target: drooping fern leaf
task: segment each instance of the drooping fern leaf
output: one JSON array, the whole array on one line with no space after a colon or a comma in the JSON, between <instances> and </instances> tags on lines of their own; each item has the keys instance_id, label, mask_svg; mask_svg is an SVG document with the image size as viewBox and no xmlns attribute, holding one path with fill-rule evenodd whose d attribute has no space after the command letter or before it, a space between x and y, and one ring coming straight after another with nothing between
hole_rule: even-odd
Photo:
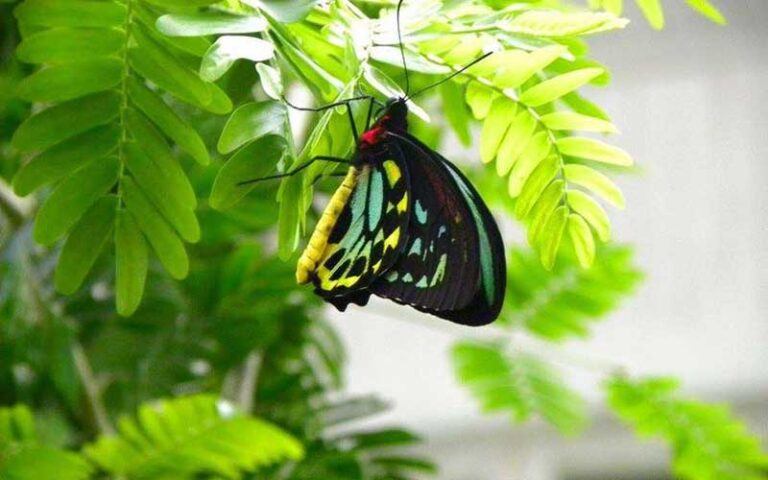
<instances>
[{"instance_id":1,"label":"drooping fern leaf","mask_svg":"<svg viewBox=\"0 0 768 480\"><path fill-rule=\"evenodd\" d=\"M572 101L577 89L589 83L604 84L607 78L605 69L595 62L585 59L572 42L557 40L622 28L626 21L607 13L572 13L553 10L522 9L501 16L482 33L467 33L430 39L417 46L434 61L455 68L468 63L490 49L497 50L494 54L468 71L464 77L471 80L463 85L466 100L475 118L484 122L480 142L481 160L485 163L495 162L496 173L507 180L509 196L516 200L514 214L527 225L529 242L539 253L543 264L551 269L563 244L567 241L576 249L580 263L587 268L593 263L596 249L596 238L604 242L610 240L610 223L604 210L587 192L619 208L624 207L624 198L614 183L596 168L602 164L622 167L631 166L632 160L627 153L592 137L574 135L574 132L616 133L616 129L607 119L595 115L594 109L581 109L585 102ZM508 32L533 35L551 39L535 46ZM573 111L555 109L559 101ZM450 20L454 23L462 22L462 16ZM453 31L461 31L461 27L452 24Z\"/></svg>"},{"instance_id":2,"label":"drooping fern leaf","mask_svg":"<svg viewBox=\"0 0 768 480\"><path fill-rule=\"evenodd\" d=\"M631 425L640 436L660 438L669 443L673 451L673 471L678 478L694 480L753 480L764 479L768 473L768 454L763 450L759 439L749 432L743 423L734 417L726 406L708 404L682 397L678 391L678 380L667 378L632 379L617 377L605 383L610 406L622 420Z\"/></svg>"},{"instance_id":3,"label":"drooping fern leaf","mask_svg":"<svg viewBox=\"0 0 768 480\"><path fill-rule=\"evenodd\" d=\"M501 319L505 324L524 327L535 335L551 340L560 340L573 336L588 336L590 323L615 309L620 301L634 291L642 276L633 262L633 255L630 247L608 246L600 249L600 260L588 269L581 269L572 254L559 262L552 271L545 270L532 251L512 250L509 259L507 301Z\"/></svg>"},{"instance_id":4,"label":"drooping fern leaf","mask_svg":"<svg viewBox=\"0 0 768 480\"><path fill-rule=\"evenodd\" d=\"M15 132L12 143L15 148L33 156L14 177L13 185L17 194L26 195L49 185L53 188L37 214L34 233L37 241L48 246L65 237L54 281L59 292L72 293L80 287L101 252L113 243L115 247L117 310L127 316L137 309L143 292L148 262L147 241L171 277L182 278L188 274L188 261L183 242L195 242L201 237L195 210L197 199L188 179L171 148L169 140L202 164L209 163L208 151L198 134L169 104L165 93L180 101L215 114L225 114L233 107L225 93L214 84L201 80L192 68L209 47L207 39L168 39L156 31L154 25L164 2L138 0L61 2L53 0L25 0L14 10L24 37L16 53L21 60L42 67L22 82L17 93L24 99L47 107L26 120Z\"/></svg>"},{"instance_id":5,"label":"drooping fern leaf","mask_svg":"<svg viewBox=\"0 0 768 480\"><path fill-rule=\"evenodd\" d=\"M299 460L303 454L302 445L290 435L278 428L263 421L237 413L230 405L206 394L141 406L135 418L123 418L119 423L119 435L115 437L103 437L85 448L85 454L102 469L110 474L132 479L189 478L204 474L231 479L239 479L243 473L288 460Z\"/></svg>"},{"instance_id":6,"label":"drooping fern leaf","mask_svg":"<svg viewBox=\"0 0 768 480\"><path fill-rule=\"evenodd\" d=\"M568 388L553 367L535 356L522 352L512 351L501 342L463 342L455 345L452 352L453 361L456 374L460 381L467 386L486 413L499 412L508 413L515 422L522 423L538 415L565 434L577 433L586 423L586 404L580 396Z\"/></svg>"},{"instance_id":7,"label":"drooping fern leaf","mask_svg":"<svg viewBox=\"0 0 768 480\"><path fill-rule=\"evenodd\" d=\"M53 478L65 480L82 480L90 478L93 468L87 461L76 454L41 444L37 436L34 420L31 411L25 406L19 405L14 407L0 408L0 478L7 480L31 480Z\"/></svg>"}]
</instances>

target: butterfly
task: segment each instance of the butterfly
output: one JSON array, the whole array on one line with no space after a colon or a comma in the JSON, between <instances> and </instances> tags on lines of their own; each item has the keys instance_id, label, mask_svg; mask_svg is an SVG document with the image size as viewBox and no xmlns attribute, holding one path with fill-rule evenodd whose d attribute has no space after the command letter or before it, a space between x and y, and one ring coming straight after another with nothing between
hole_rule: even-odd
<instances>
[{"instance_id":1,"label":"butterfly","mask_svg":"<svg viewBox=\"0 0 768 480\"><path fill-rule=\"evenodd\" d=\"M401 42L406 82L405 96L388 99L370 127L372 107L377 100L370 96L355 97L316 109L300 108L287 103L295 109L316 111L346 105L357 146L351 159L316 157L290 172L260 179L279 178L295 174L313 162L323 160L349 164L346 176L331 198L320 218L297 265L296 277L299 284L314 284L316 294L342 312L351 304L366 305L371 295L376 295L459 324L477 326L493 322L498 316L504 300L506 281L506 265L504 247L498 227L486 204L466 177L452 163L420 141L408 132L408 74ZM368 118L364 132L358 136L349 102L369 99ZM486 54L448 77L414 94L410 98L453 77L490 54ZM399 29L400 1L397 16Z\"/></svg>"},{"instance_id":2,"label":"butterfly","mask_svg":"<svg viewBox=\"0 0 768 480\"><path fill-rule=\"evenodd\" d=\"M505 252L497 224L475 188L457 168L442 156L408 133L407 122L408 107L404 98L392 98L387 103L383 114L362 134L345 178L331 198L298 262L297 283L313 283L317 294L343 312L349 304L365 305L372 294L460 324L478 326L495 321L500 311L504 297L506 277Z\"/></svg>"}]
</instances>

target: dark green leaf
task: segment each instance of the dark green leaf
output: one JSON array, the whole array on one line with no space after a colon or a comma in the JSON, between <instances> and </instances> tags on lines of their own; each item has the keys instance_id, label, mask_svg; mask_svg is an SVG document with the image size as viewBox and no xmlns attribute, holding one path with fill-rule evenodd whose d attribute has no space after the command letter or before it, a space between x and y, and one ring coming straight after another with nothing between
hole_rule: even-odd
<instances>
[{"instance_id":1,"label":"dark green leaf","mask_svg":"<svg viewBox=\"0 0 768 480\"><path fill-rule=\"evenodd\" d=\"M114 150L118 143L120 132L115 126L110 125L95 128L84 133L66 140L54 146L33 158L18 171L13 180L13 185L15 193L22 196L27 195L43 185L60 180L85 164L91 161L105 156Z\"/></svg>"},{"instance_id":2,"label":"dark green leaf","mask_svg":"<svg viewBox=\"0 0 768 480\"><path fill-rule=\"evenodd\" d=\"M125 36L117 30L111 29L83 29L57 28L40 32L25 38L16 51L17 57L24 62L40 64L44 63L51 64L56 63L75 62L113 55L120 51L125 43Z\"/></svg>"},{"instance_id":3,"label":"dark green leaf","mask_svg":"<svg viewBox=\"0 0 768 480\"><path fill-rule=\"evenodd\" d=\"M224 210L234 205L259 184L240 185L237 183L262 177L274 172L277 164L286 155L286 143L282 137L275 135L267 135L243 147L228 160L220 170L215 180L209 201L211 206L218 210Z\"/></svg>"},{"instance_id":4,"label":"dark green leaf","mask_svg":"<svg viewBox=\"0 0 768 480\"><path fill-rule=\"evenodd\" d=\"M34 115L23 122L16 131L12 139L13 146L19 150L25 152L44 149L73 136L99 125L105 124L117 116L119 111L120 98L118 93L109 91L77 99L58 105L54 106Z\"/></svg>"},{"instance_id":5,"label":"dark green leaf","mask_svg":"<svg viewBox=\"0 0 768 480\"><path fill-rule=\"evenodd\" d=\"M105 196L98 200L83 216L73 229L66 241L60 255L55 274L55 285L57 290L64 294L72 294L80 287L103 249L112 232L118 201L115 196Z\"/></svg>"},{"instance_id":6,"label":"dark green leaf","mask_svg":"<svg viewBox=\"0 0 768 480\"><path fill-rule=\"evenodd\" d=\"M126 176L121 181L121 189L125 203L129 211L133 216L146 236L164 267L173 278L182 279L187 275L189 268L189 261L184 246L182 242L165 220L149 201L141 190L131 178Z\"/></svg>"},{"instance_id":7,"label":"dark green leaf","mask_svg":"<svg viewBox=\"0 0 768 480\"><path fill-rule=\"evenodd\" d=\"M121 26L125 23L127 14L125 6L115 2L87 0L75 1L49 0L26 0L16 8L15 14L19 21L34 25L53 27L112 27Z\"/></svg>"},{"instance_id":8,"label":"dark green leaf","mask_svg":"<svg viewBox=\"0 0 768 480\"><path fill-rule=\"evenodd\" d=\"M143 295L148 266L148 255L146 243L138 225L129 211L121 209L118 213L115 230L116 280L116 308L119 315L128 316L133 314L140 304Z\"/></svg>"},{"instance_id":9,"label":"dark green leaf","mask_svg":"<svg viewBox=\"0 0 768 480\"><path fill-rule=\"evenodd\" d=\"M57 187L41 207L35 220L34 237L40 244L49 245L61 238L98 199L112 189L119 175L119 163L116 157L108 156L91 162L70 176Z\"/></svg>"},{"instance_id":10,"label":"dark green leaf","mask_svg":"<svg viewBox=\"0 0 768 480\"><path fill-rule=\"evenodd\" d=\"M134 104L148 117L170 138L202 165L207 165L210 160L206 146L196 131L176 114L159 96L131 77L128 84L130 97Z\"/></svg>"}]
</instances>

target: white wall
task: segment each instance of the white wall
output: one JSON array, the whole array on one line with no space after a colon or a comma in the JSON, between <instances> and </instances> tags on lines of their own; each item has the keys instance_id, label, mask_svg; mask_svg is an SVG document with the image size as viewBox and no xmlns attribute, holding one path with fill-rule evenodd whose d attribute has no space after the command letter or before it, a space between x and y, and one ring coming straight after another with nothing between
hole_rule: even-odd
<instances>
[{"instance_id":1,"label":"white wall","mask_svg":"<svg viewBox=\"0 0 768 480\"><path fill-rule=\"evenodd\" d=\"M673 374L682 377L690 391L709 399L733 401L759 432L768 433L768 126L768 5L764 0L718 1L732 24L726 28L716 27L682 7L683 1L669 0L669 27L663 32L651 32L634 10L629 11L634 20L627 31L594 39L594 55L612 69L615 81L608 89L591 91L590 96L607 109L624 134L615 141L634 155L642 173L619 180L629 202L627 211L613 214L617 236L636 245L639 262L649 277L643 287L618 313L597 325L589 342L571 342L564 347L572 354L616 361L639 374ZM448 346L468 330L416 314L413 310L375 300L370 307L333 315L350 351L349 385L353 393L377 392L396 403L396 409L379 421L407 425L428 435L428 449L443 467L441 480L486 480L578 478L615 478L619 473L636 472L635 478L647 478L665 464L666 452L657 445L640 443L598 411L596 425L579 440L563 441L540 423L513 429L503 417L481 417L469 396L455 384L447 357ZM576 387L596 400L595 375L585 372L575 375Z\"/></svg>"}]
</instances>

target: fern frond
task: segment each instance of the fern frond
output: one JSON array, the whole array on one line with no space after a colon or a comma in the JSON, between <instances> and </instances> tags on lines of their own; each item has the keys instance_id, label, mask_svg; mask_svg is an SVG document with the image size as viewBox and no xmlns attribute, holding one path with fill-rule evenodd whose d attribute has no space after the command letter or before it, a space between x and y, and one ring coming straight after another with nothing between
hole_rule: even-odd
<instances>
[{"instance_id":1,"label":"fern frond","mask_svg":"<svg viewBox=\"0 0 768 480\"><path fill-rule=\"evenodd\" d=\"M535 335L551 340L560 340L573 336L587 337L590 324L615 309L620 301L632 293L643 277L633 262L633 254L630 248L622 246L609 246L600 250L600 261L587 270L580 268L573 254L560 261L552 271L545 270L532 251L514 250L509 255L507 300L501 317L505 323L515 326L523 326Z\"/></svg>"},{"instance_id":2,"label":"fern frond","mask_svg":"<svg viewBox=\"0 0 768 480\"><path fill-rule=\"evenodd\" d=\"M708 404L682 397L678 391L679 385L676 380L668 378L631 379L616 377L606 383L606 391L610 406L621 419L632 426L640 436L660 438L669 443L673 451L673 471L680 478L694 480L763 480L768 472L768 454L762 449L760 439L750 432L743 423L734 417L726 406Z\"/></svg>"},{"instance_id":3,"label":"fern frond","mask_svg":"<svg viewBox=\"0 0 768 480\"><path fill-rule=\"evenodd\" d=\"M469 83L465 97L477 118L484 121L481 139L481 159L487 163L495 161L497 174L507 178L509 196L516 200L514 212L527 226L529 243L538 250L542 263L551 269L563 244L567 241L580 252L579 261L584 268L594 263L596 237L603 242L610 238L609 222L601 206L576 187L606 199L614 205L622 209L624 201L620 191L611 180L594 168L601 164L628 166L632 164L631 158L623 151L592 138L572 136L573 130L612 132L616 129L609 121L575 112L561 112L553 110L552 103L575 91L579 87L599 77L604 72L599 68L582 68L566 72L533 84L535 75L567 52L564 47L550 46L527 53L516 50L501 52L496 60L488 64L481 64L471 72L479 83ZM518 95L516 91L527 85Z\"/></svg>"},{"instance_id":4,"label":"fern frond","mask_svg":"<svg viewBox=\"0 0 768 480\"><path fill-rule=\"evenodd\" d=\"M33 414L26 406L19 405L14 407L0 408L0 478L10 480L32 480L52 478L67 480L84 480L90 478L93 470L90 464L77 454L47 446L41 444L37 436Z\"/></svg>"},{"instance_id":5,"label":"fern frond","mask_svg":"<svg viewBox=\"0 0 768 480\"><path fill-rule=\"evenodd\" d=\"M136 479L177 478L191 478L197 475L212 474L222 478L239 479L243 472L250 472L266 466L290 460L299 460L303 454L302 445L294 438L280 429L263 421L237 413L232 406L206 394L179 399L163 401L156 405L142 405L135 418L122 418L119 423L119 435L115 437L103 437L93 444L85 446L85 454L102 469L110 474Z\"/></svg>"},{"instance_id":6,"label":"fern frond","mask_svg":"<svg viewBox=\"0 0 768 480\"><path fill-rule=\"evenodd\" d=\"M457 377L470 391L479 403L484 413L499 412L508 413L516 423L523 423L536 414L566 434L572 434L581 430L586 422L586 404L580 396L568 388L552 366L530 354L510 351L502 342L464 342L454 345L452 352L454 367Z\"/></svg>"},{"instance_id":7,"label":"fern frond","mask_svg":"<svg viewBox=\"0 0 768 480\"><path fill-rule=\"evenodd\" d=\"M14 134L12 146L33 157L16 174L13 184L17 194L26 195L49 185L53 188L36 217L35 239L48 246L66 237L56 273L56 288L63 293L73 293L80 287L102 251L115 245L117 278L116 300L119 313L130 316L140 303L147 271L148 242L166 270L175 278L185 278L189 266L183 242L196 242L201 236L195 212L197 202L195 193L168 141L178 146L201 164L209 163L208 151L199 135L168 103L166 95L217 115L230 111L232 104L224 92L212 83L201 80L190 65L196 64L209 46L203 38L180 40L166 38L155 30L154 24L162 10L155 3L142 0L62 2L51 0L25 0L14 10L24 37L16 53L21 60L42 67L20 84L19 95L27 101L45 104L46 108L27 119Z\"/></svg>"}]
</instances>

